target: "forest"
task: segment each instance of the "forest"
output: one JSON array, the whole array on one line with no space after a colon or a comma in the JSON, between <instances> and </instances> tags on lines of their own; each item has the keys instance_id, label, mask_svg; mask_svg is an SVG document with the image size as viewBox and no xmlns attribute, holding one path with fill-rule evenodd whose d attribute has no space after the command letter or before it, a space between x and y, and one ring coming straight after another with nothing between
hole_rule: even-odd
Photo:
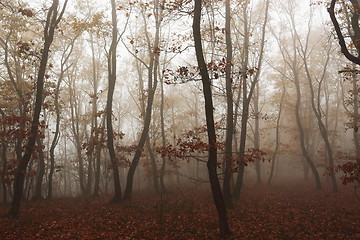
<instances>
[{"instance_id":1,"label":"forest","mask_svg":"<svg viewBox=\"0 0 360 240\"><path fill-rule=\"evenodd\" d=\"M209 0L0 0L0 239L264 239L360 239L360 132L360 89L359 85L360 45L360 3L356 0L225 0L221 1Z\"/></svg>"}]
</instances>

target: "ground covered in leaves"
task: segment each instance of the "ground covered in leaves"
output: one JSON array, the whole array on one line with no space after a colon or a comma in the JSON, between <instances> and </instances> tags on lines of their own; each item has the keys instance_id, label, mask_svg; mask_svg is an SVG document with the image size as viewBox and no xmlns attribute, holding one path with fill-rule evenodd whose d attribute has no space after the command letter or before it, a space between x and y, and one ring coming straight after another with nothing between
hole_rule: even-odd
<instances>
[{"instance_id":1,"label":"ground covered in leaves","mask_svg":"<svg viewBox=\"0 0 360 240\"><path fill-rule=\"evenodd\" d=\"M67 239L71 240L100 239L177 239L219 239L216 213L208 190L209 186L205 185L182 188L173 188L172 193L161 196L135 194L133 201L116 204L109 204L109 197L92 198L66 198L49 201L40 201L23 203L20 217L16 219L0 218L0 239L4 240L37 239ZM360 239L360 201L356 198L353 187L342 188L339 193L332 193L328 190L316 191L313 187L301 184L292 186L279 184L273 187L257 186L248 186L242 192L242 198L228 214L231 228L234 234L230 239ZM0 216L5 215L9 207L8 205L0 205Z\"/></svg>"}]
</instances>

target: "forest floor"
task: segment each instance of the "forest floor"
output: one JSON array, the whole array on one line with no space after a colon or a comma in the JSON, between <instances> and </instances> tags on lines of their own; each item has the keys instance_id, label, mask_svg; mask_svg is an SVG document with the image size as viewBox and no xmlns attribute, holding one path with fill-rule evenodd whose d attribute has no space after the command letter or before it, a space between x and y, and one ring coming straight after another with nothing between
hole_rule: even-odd
<instances>
[{"instance_id":1,"label":"forest floor","mask_svg":"<svg viewBox=\"0 0 360 240\"><path fill-rule=\"evenodd\" d=\"M81 240L90 239L107 239L111 240L132 239L187 239L219 239L217 216L212 200L208 185L204 184L185 188L172 188L172 193L161 196L141 193L135 194L132 201L118 204L109 204L110 197L90 198L65 198L48 201L27 202L22 204L20 217L16 219L10 219L3 217L9 209L9 205L0 205L0 240L57 239ZM234 235L228 239L341 239L345 240L360 239L360 202L355 195L353 186L342 187L339 193L332 193L328 190L316 191L312 185L302 184L279 184L273 187L259 186L249 186L243 189L241 200L235 203L235 208L228 211L229 223Z\"/></svg>"}]
</instances>

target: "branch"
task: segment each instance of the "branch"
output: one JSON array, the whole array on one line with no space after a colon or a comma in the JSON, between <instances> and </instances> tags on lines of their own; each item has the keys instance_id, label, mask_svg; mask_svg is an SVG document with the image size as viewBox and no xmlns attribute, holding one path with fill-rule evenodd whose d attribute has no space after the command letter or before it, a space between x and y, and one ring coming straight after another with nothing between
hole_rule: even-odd
<instances>
[{"instance_id":1,"label":"branch","mask_svg":"<svg viewBox=\"0 0 360 240\"><path fill-rule=\"evenodd\" d=\"M332 22L334 26L336 33L338 37L340 48L341 46L341 51L347 59L354 63L358 65L360 65L360 59L357 57L351 54L347 48L345 40L340 28L339 24L336 18L334 9L335 7L336 0L332 0L330 6L327 10L330 16Z\"/></svg>"}]
</instances>

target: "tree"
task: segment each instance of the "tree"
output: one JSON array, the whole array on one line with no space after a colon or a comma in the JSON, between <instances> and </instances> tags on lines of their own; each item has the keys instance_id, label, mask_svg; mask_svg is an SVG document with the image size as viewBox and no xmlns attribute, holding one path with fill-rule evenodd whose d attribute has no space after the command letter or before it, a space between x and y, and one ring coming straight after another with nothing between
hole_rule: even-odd
<instances>
[{"instance_id":1,"label":"tree","mask_svg":"<svg viewBox=\"0 0 360 240\"><path fill-rule=\"evenodd\" d=\"M228 225L227 213L219 180L217 174L217 145L213 112L213 104L211 87L211 83L209 75L205 61L203 53L201 35L201 18L202 0L195 0L194 14L193 23L193 34L195 46L196 56L197 61L200 72L203 85L203 92L205 100L205 104L206 124L207 128L209 149L208 150L208 159L207 164L211 188L212 193L214 202L218 213L219 221L220 234L223 236L231 235L231 231Z\"/></svg>"},{"instance_id":2,"label":"tree","mask_svg":"<svg viewBox=\"0 0 360 240\"><path fill-rule=\"evenodd\" d=\"M44 43L43 50L41 56L40 67L38 73L36 87L36 95L34 113L33 111L32 125L30 131L30 135L28 139L24 155L22 157L18 166L14 186L14 195L10 209L8 213L9 216L18 217L20 205L23 193L24 180L27 166L31 158L34 148L38 132L39 126L39 119L43 101L43 96L44 82L47 65L47 62L49 57L50 47L53 41L54 37L55 29L59 23L63 15L68 1L66 0L60 13L58 9L59 4L59 0L54 0L51 6L48 11L44 31Z\"/></svg>"},{"instance_id":3,"label":"tree","mask_svg":"<svg viewBox=\"0 0 360 240\"><path fill-rule=\"evenodd\" d=\"M247 9L249 2L245 1L245 7L243 8L244 22L244 30L243 49L244 56L241 61L241 83L242 87L238 94L237 101L239 103L242 92L242 104L241 127L240 139L239 144L238 161L238 173L234 190L234 198L239 199L240 195L240 191L242 187L243 183L243 178L246 164L245 159L246 147L247 129L248 121L250 114L250 106L251 100L253 96L256 85L259 80L260 76L260 72L263 59L264 50L265 42L265 37L268 14L269 4L269 0L265 4L265 13L264 22L262 23L260 44L259 55L256 66L257 67L253 68L249 67L250 39L250 28L249 30L250 23L248 19L249 17L246 9ZM249 80L252 75L253 77L252 81Z\"/></svg>"},{"instance_id":4,"label":"tree","mask_svg":"<svg viewBox=\"0 0 360 240\"><path fill-rule=\"evenodd\" d=\"M232 90L233 86L232 71L233 59L231 33L231 0L225 0L225 27L226 45L227 51L226 58L226 99L227 105L226 126L225 149L225 169L223 185L223 192L225 203L227 207L232 208L233 206L231 192L231 178L232 174L231 169L233 162L232 151L234 126L233 99L233 95Z\"/></svg>"},{"instance_id":5,"label":"tree","mask_svg":"<svg viewBox=\"0 0 360 240\"><path fill-rule=\"evenodd\" d=\"M155 18L155 34L153 42L153 46L148 32L146 28L145 36L147 41L147 48L149 59L149 65L145 64L147 69L148 75L148 87L147 91L148 93L145 113L143 127L140 138L138 142L136 150L128 172L126 185L124 195L124 199L129 200L131 199L133 184L133 178L145 144L149 137L149 130L151 122L152 114L152 109L153 103L158 81L158 72L160 49L159 43L160 41L160 27L162 19L162 12L159 1L154 1L154 7L153 14ZM154 176L155 187L157 184L157 180Z\"/></svg>"},{"instance_id":6,"label":"tree","mask_svg":"<svg viewBox=\"0 0 360 240\"><path fill-rule=\"evenodd\" d=\"M279 47L281 48L281 53L284 60L292 76L290 78L293 82L295 86L296 95L295 110L295 117L298 130L299 134L299 141L302 154L306 162L309 166L314 176L314 178L316 189L321 189L321 184L320 177L315 164L313 160L310 155L305 143L305 133L301 115L301 106L302 96L300 83L301 79L301 74L302 64L299 60L298 46L296 36L296 27L294 13L294 3L292 0L289 4L288 14L290 18L291 30L290 28L291 37L290 41L291 41L290 49L287 49L283 44L282 46L278 38Z\"/></svg>"},{"instance_id":7,"label":"tree","mask_svg":"<svg viewBox=\"0 0 360 240\"><path fill-rule=\"evenodd\" d=\"M53 139L51 143L50 150L50 167L48 179L48 188L47 199L51 199L53 190L53 176L55 169L55 149L59 141L60 133L60 105L59 101L60 93L60 87L64 78L64 75L69 68L66 66L71 55L72 54L76 38L78 37L78 35L71 39L70 41L65 47L64 51L62 53L60 63L60 71L56 85L55 92L54 100L55 110L55 131Z\"/></svg>"},{"instance_id":8,"label":"tree","mask_svg":"<svg viewBox=\"0 0 360 240\"><path fill-rule=\"evenodd\" d=\"M114 136L112 122L112 114L113 116L112 110L113 96L115 87L116 79L116 52L118 40L117 19L116 15L116 11L115 0L111 0L112 12L112 40L111 45L109 50L108 61L108 83L109 81L108 94L106 108L106 116L107 138L107 145L112 165L114 185L114 196L112 200L115 203L121 201L121 188L119 175L118 164L115 152L114 143Z\"/></svg>"},{"instance_id":9,"label":"tree","mask_svg":"<svg viewBox=\"0 0 360 240\"><path fill-rule=\"evenodd\" d=\"M319 97L316 97L317 103L315 101L314 81L311 73L309 68L308 58L313 49L309 49L309 40L310 32L311 18L310 16L309 25L309 30L307 35L305 44L301 43L299 36L295 29L296 38L298 39L300 47L300 56L304 62L305 72L309 83L310 95L311 106L317 120L318 126L322 137L325 144L325 147L329 164L329 168L334 169L334 156L332 148L330 143L328 131L322 119L322 110L320 106L320 101ZM322 66L323 71L320 76L319 85L319 91L320 93L322 83L326 77L327 68L329 63L331 52L332 50L330 46L326 51L326 58L324 63ZM330 176L332 184L333 192L337 192L338 190L335 175L331 174Z\"/></svg>"},{"instance_id":10,"label":"tree","mask_svg":"<svg viewBox=\"0 0 360 240\"><path fill-rule=\"evenodd\" d=\"M269 187L271 184L271 183L273 176L275 167L275 163L277 159L278 153L280 146L280 125L282 114L284 102L284 98L286 93L286 86L284 82L284 80L282 80L282 91L281 98L279 104L279 108L276 121L276 125L275 130L276 128L275 137L275 147L274 152L271 159L272 159L270 173L267 184Z\"/></svg>"}]
</instances>

